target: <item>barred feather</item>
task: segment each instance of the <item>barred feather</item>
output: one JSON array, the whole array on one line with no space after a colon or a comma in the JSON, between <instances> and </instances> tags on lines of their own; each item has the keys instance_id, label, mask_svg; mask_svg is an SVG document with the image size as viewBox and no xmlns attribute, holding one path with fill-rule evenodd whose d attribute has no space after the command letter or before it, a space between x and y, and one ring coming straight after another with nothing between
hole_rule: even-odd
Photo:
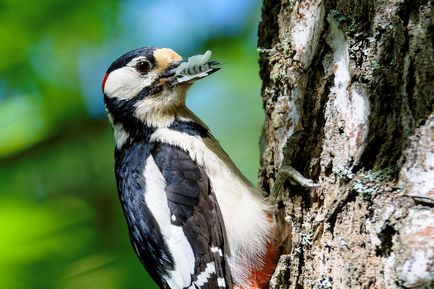
<instances>
[{"instance_id":1,"label":"barred feather","mask_svg":"<svg viewBox=\"0 0 434 289\"><path fill-rule=\"evenodd\" d=\"M175 72L178 77L178 83L186 82L196 78L201 78L206 76L210 73L215 71L218 67L219 63L215 61L209 61L213 53L209 50L202 55L196 55L188 58L188 61L184 62L177 68Z\"/></svg>"}]
</instances>

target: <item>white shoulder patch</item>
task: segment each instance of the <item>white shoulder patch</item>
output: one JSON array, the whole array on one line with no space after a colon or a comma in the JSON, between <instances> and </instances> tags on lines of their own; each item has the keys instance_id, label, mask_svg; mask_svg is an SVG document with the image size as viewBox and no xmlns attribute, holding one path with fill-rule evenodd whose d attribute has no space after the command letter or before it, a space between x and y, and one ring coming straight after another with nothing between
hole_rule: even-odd
<instances>
[{"instance_id":1,"label":"white shoulder patch","mask_svg":"<svg viewBox=\"0 0 434 289\"><path fill-rule=\"evenodd\" d=\"M184 288L190 286L191 282L191 276L194 272L195 260L192 248L183 231L182 227L170 224L172 216L168 206L165 188L166 183L151 154L147 159L144 174L146 185L145 199L146 203L153 215L159 225L162 234L170 251L175 263L175 267L170 276L165 278L165 280L171 288Z\"/></svg>"}]
</instances>

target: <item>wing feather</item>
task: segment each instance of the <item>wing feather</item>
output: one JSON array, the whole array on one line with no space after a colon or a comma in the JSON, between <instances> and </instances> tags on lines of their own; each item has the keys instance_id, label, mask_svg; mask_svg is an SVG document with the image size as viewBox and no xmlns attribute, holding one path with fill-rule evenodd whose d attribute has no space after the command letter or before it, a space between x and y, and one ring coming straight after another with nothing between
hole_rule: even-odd
<instances>
[{"instance_id":1,"label":"wing feather","mask_svg":"<svg viewBox=\"0 0 434 289\"><path fill-rule=\"evenodd\" d=\"M226 263L224 251L225 245L224 224L216 198L211 188L208 177L204 170L193 161L187 152L175 146L156 142L151 153L166 183L165 191L167 196L168 206L172 216L171 221L172 225L181 227L194 253L194 272L191 276L191 284L188 288L212 289L223 288L232 288L230 271Z\"/></svg>"}]
</instances>

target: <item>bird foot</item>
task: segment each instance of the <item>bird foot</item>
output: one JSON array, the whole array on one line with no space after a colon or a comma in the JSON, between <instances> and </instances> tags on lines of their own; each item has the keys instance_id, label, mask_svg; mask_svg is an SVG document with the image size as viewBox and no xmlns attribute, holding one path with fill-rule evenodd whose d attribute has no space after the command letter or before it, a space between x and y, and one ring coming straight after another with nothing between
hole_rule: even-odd
<instances>
[{"instance_id":1,"label":"bird foot","mask_svg":"<svg viewBox=\"0 0 434 289\"><path fill-rule=\"evenodd\" d=\"M269 196L275 197L280 190L285 180L289 180L292 184L296 185L300 185L303 187L312 189L320 187L320 185L312 180L304 177L301 173L291 166L287 165L282 165L277 173L276 180Z\"/></svg>"}]
</instances>

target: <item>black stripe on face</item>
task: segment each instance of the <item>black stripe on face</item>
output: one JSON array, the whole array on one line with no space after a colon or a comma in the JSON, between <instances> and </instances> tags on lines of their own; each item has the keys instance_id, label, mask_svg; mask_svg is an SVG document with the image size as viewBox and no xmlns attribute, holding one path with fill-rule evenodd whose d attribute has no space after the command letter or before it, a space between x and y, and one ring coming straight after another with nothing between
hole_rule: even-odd
<instances>
[{"instance_id":1,"label":"black stripe on face","mask_svg":"<svg viewBox=\"0 0 434 289\"><path fill-rule=\"evenodd\" d=\"M120 122L129 118L133 116L135 109L134 105L148 96L160 93L164 88L160 85L152 85L142 89L139 94L130 99L120 99L115 97L111 98L104 94L104 100L106 107L111 114L115 117L115 121Z\"/></svg>"},{"instance_id":2,"label":"black stripe on face","mask_svg":"<svg viewBox=\"0 0 434 289\"><path fill-rule=\"evenodd\" d=\"M209 130L200 124L195 122L179 120L180 119L175 119L175 121L169 126L169 130L170 129L188 134L192 136L199 136L203 138L206 137L211 137Z\"/></svg>"},{"instance_id":3,"label":"black stripe on face","mask_svg":"<svg viewBox=\"0 0 434 289\"><path fill-rule=\"evenodd\" d=\"M151 134L156 130L145 124L140 120L135 117L134 113L136 109L135 104L139 101L150 95L158 93L162 91L162 86L145 87L137 96L133 98L128 100L124 100L116 98L110 98L106 95L104 95L104 101L107 109L113 119L113 124L115 125L119 123L122 124L123 129L128 133L131 142L136 142L141 141L148 142Z\"/></svg>"},{"instance_id":4,"label":"black stripe on face","mask_svg":"<svg viewBox=\"0 0 434 289\"><path fill-rule=\"evenodd\" d=\"M159 49L155 47L142 47L144 48L139 48L131 51L123 55L117 59L111 64L106 73L108 74L115 70L125 66L133 59L140 56L144 56L153 66L157 65L153 54L156 49Z\"/></svg>"}]
</instances>

